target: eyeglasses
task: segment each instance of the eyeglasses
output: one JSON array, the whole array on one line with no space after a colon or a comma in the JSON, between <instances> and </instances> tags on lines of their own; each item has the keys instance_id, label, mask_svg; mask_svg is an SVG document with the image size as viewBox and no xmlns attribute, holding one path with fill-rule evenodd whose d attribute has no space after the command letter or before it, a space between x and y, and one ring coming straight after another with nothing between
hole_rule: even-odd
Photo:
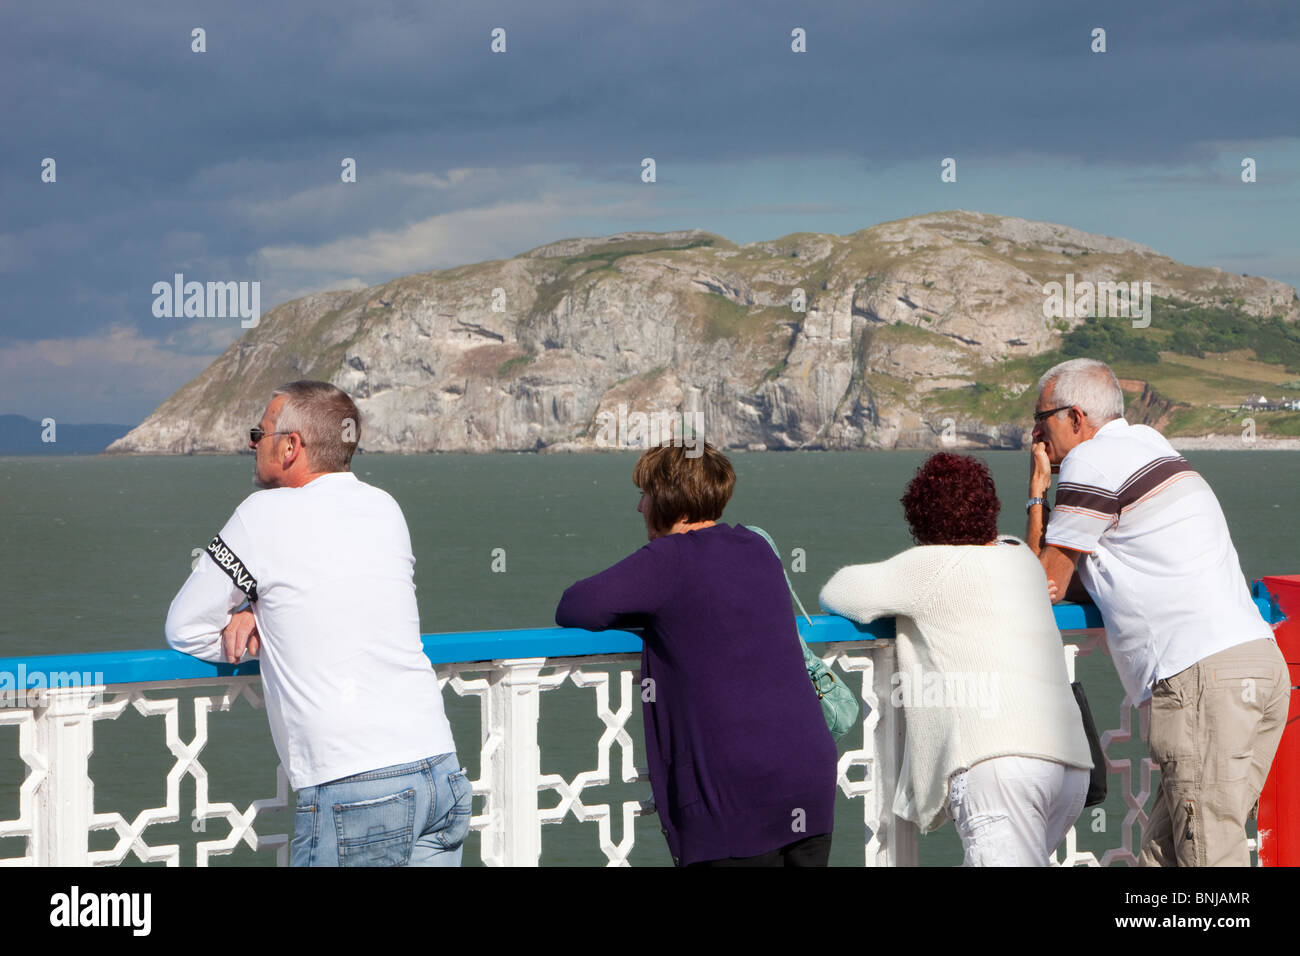
<instances>
[{"instance_id":1,"label":"eyeglasses","mask_svg":"<svg viewBox=\"0 0 1300 956\"><path fill-rule=\"evenodd\" d=\"M249 429L249 435L251 443L255 446L264 436L271 435L296 434L293 432L282 431L270 432L265 432L260 426L256 426ZM305 443L300 440L300 444L305 447Z\"/></svg>"},{"instance_id":2,"label":"eyeglasses","mask_svg":"<svg viewBox=\"0 0 1300 956\"><path fill-rule=\"evenodd\" d=\"M1062 406L1053 409L1033 413L1033 419L1035 424L1040 424L1048 418L1062 411L1072 408L1074 406Z\"/></svg>"}]
</instances>

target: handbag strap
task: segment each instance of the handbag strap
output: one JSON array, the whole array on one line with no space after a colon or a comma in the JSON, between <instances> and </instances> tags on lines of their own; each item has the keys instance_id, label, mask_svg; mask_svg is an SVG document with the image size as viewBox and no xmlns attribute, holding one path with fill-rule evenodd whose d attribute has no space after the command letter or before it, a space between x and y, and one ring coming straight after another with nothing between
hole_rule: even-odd
<instances>
[{"instance_id":1,"label":"handbag strap","mask_svg":"<svg viewBox=\"0 0 1300 956\"><path fill-rule=\"evenodd\" d=\"M764 530L756 526L743 525L749 530L759 535L766 540L780 561L787 585L791 595L799 611L811 627L813 623L803 606L790 580L789 575L786 571L780 551L771 536Z\"/></svg>"}]
</instances>

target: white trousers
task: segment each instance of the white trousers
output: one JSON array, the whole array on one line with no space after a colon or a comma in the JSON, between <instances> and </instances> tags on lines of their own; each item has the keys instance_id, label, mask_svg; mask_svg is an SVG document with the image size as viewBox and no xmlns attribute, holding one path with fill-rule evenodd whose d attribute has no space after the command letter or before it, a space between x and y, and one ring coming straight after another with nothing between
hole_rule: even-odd
<instances>
[{"instance_id":1,"label":"white trousers","mask_svg":"<svg viewBox=\"0 0 1300 956\"><path fill-rule=\"evenodd\" d=\"M953 820L965 850L964 866L1049 866L1050 858L1083 809L1089 783L1089 771L1038 758L1021 756L1004 756L985 760L950 777L948 814Z\"/></svg>"}]
</instances>

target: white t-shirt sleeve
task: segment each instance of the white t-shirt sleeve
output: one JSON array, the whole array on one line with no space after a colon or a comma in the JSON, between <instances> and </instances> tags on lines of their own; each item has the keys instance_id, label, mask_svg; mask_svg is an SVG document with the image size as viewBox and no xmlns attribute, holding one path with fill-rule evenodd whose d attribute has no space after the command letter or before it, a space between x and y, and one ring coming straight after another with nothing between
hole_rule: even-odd
<instances>
[{"instance_id":1,"label":"white t-shirt sleeve","mask_svg":"<svg viewBox=\"0 0 1300 956\"><path fill-rule=\"evenodd\" d=\"M221 644L221 631L231 620L231 612L245 601L256 596L256 579L244 562L252 552L251 541L237 511L198 558L198 562L170 606L165 625L166 642L174 649L208 661L225 662Z\"/></svg>"},{"instance_id":2,"label":"white t-shirt sleeve","mask_svg":"<svg viewBox=\"0 0 1300 956\"><path fill-rule=\"evenodd\" d=\"M1101 535L1112 526L1120 513L1117 491L1100 471L1086 461L1077 448L1062 461L1054 508L1050 515L1044 538L1045 543L1082 552L1091 553L1096 550Z\"/></svg>"}]
</instances>

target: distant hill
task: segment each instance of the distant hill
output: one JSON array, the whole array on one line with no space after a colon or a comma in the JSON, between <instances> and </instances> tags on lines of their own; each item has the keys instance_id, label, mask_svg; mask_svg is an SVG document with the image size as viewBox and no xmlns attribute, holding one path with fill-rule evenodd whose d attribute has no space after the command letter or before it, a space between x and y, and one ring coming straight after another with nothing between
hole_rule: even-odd
<instances>
[{"instance_id":1,"label":"distant hill","mask_svg":"<svg viewBox=\"0 0 1300 956\"><path fill-rule=\"evenodd\" d=\"M233 453L241 451L274 386L303 377L330 380L356 398L362 417L360 447L371 452L577 451L608 446L613 422L632 439L631 415L703 412L705 438L720 448L1022 447L1028 435L1036 378L1054 362L1080 353L1102 358L1132 385L1130 414L1187 435L1240 433L1239 402L1252 392L1300 398L1300 296L1285 283L1180 263L1144 246L1059 225L973 212L947 211L886 223L844 236L802 233L742 246L707 232L638 233L554 242L512 258L399 278L372 288L317 293L278 306L110 450L143 453ZM1145 324L1108 307L1105 320L1088 318L1088 305L1056 311L1051 301L1139 280L1149 287ZM1300 435L1300 411L1255 414L1260 435Z\"/></svg>"},{"instance_id":2,"label":"distant hill","mask_svg":"<svg viewBox=\"0 0 1300 956\"><path fill-rule=\"evenodd\" d=\"M130 432L133 426L116 424L78 424L55 422L52 434L55 441L43 441L42 437L46 430L40 421L13 414L0 414L0 455L45 455L96 454L104 451L108 445Z\"/></svg>"}]
</instances>

